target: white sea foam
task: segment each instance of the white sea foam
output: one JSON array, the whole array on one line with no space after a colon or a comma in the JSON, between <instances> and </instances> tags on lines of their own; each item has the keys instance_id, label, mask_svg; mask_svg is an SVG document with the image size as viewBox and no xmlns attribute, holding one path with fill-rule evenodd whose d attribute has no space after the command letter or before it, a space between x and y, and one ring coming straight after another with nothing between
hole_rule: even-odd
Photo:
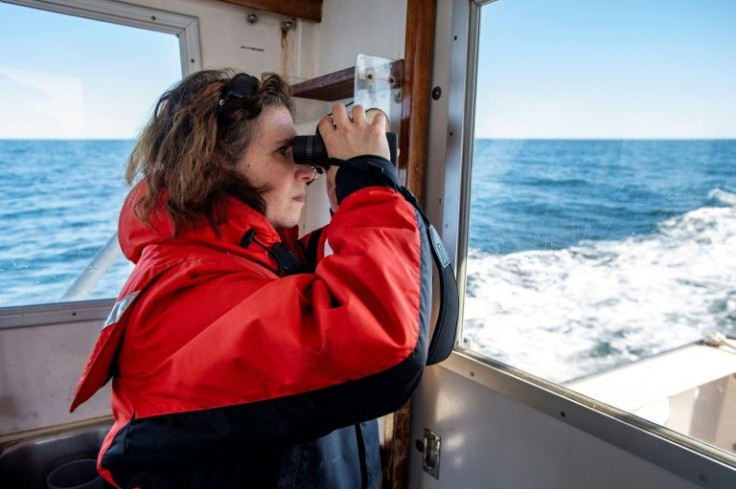
<instances>
[{"instance_id":1,"label":"white sea foam","mask_svg":"<svg viewBox=\"0 0 736 489\"><path fill-rule=\"evenodd\" d=\"M711 191L708 195L708 199L718 200L724 204L732 206L736 206L736 193L731 192L718 188Z\"/></svg>"},{"instance_id":2,"label":"white sea foam","mask_svg":"<svg viewBox=\"0 0 736 489\"><path fill-rule=\"evenodd\" d=\"M704 207L662 222L656 233L614 241L585 242L568 249L557 251L528 251L499 256L472 251L468 263L468 284L465 305L464 338L474 349L501 361L554 381L561 382L608 368L700 339L713 330L736 335L736 195L717 188L710 193L711 198L729 206L723 207Z\"/></svg>"}]
</instances>

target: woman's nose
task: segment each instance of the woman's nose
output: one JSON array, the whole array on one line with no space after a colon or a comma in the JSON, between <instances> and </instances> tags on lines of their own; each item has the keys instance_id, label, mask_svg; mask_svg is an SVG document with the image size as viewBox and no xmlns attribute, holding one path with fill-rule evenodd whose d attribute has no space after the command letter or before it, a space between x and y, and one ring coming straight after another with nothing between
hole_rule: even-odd
<instances>
[{"instance_id":1,"label":"woman's nose","mask_svg":"<svg viewBox=\"0 0 736 489\"><path fill-rule=\"evenodd\" d=\"M298 181L310 182L319 176L319 173L315 167L309 165L297 164L296 177Z\"/></svg>"}]
</instances>

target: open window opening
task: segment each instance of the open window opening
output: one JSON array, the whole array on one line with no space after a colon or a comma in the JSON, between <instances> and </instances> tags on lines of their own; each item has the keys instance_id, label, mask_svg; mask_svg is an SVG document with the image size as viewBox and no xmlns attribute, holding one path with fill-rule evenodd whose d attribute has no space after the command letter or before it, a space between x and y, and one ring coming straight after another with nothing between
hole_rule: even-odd
<instances>
[{"instance_id":1,"label":"open window opening","mask_svg":"<svg viewBox=\"0 0 736 489\"><path fill-rule=\"evenodd\" d=\"M633 3L525 0L502 0L481 6L470 188L462 347L562 386L722 451L727 460L736 454L736 198L736 73L734 57L736 7L726 2L700 4L657 1Z\"/></svg>"},{"instance_id":2,"label":"open window opening","mask_svg":"<svg viewBox=\"0 0 736 489\"><path fill-rule=\"evenodd\" d=\"M40 4L26 1L0 4L0 46L4 54L0 66L0 103L4 108L0 123L0 191L2 195L0 245L0 307L19 306L115 297L131 269L120 254L115 233L118 211L127 190L124 181L125 166L134 140L152 109L151 103L168 87L199 66L197 19L136 6L103 0L95 1L43 2L44 11L32 7Z\"/></svg>"}]
</instances>

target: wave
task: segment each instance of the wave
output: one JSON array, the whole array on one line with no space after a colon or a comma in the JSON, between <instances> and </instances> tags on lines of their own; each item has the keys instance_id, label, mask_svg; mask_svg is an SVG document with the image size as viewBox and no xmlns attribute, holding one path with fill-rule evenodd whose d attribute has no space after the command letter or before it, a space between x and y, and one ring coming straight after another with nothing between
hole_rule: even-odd
<instances>
[{"instance_id":1,"label":"wave","mask_svg":"<svg viewBox=\"0 0 736 489\"><path fill-rule=\"evenodd\" d=\"M556 382L562 382L629 362L703 338L709 331L736 335L736 232L736 194L716 188L708 196L727 207L703 207L661 222L654 233L612 241L590 241L557 251L526 251L502 255L493 255L473 249L469 254L465 306L464 341L475 350L501 361Z\"/></svg>"},{"instance_id":2,"label":"wave","mask_svg":"<svg viewBox=\"0 0 736 489\"><path fill-rule=\"evenodd\" d=\"M723 204L731 206L736 206L736 193L721 189L717 188L708 193L708 198L712 200L718 201Z\"/></svg>"}]
</instances>

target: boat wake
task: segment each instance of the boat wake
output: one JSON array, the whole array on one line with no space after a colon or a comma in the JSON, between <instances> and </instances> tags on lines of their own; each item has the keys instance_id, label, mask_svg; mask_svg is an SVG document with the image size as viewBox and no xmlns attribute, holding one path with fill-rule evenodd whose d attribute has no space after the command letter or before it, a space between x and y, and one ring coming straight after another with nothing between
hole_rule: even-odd
<instances>
[{"instance_id":1,"label":"boat wake","mask_svg":"<svg viewBox=\"0 0 736 489\"><path fill-rule=\"evenodd\" d=\"M736 336L736 193L714 188L708 195L712 204L663 221L652 234L631 236L622 240L585 242L563 250L549 251L532 250L497 256L471 249L468 260L463 339L473 349L500 361L556 382L562 382L626 363L700 339L712 331Z\"/></svg>"}]
</instances>

